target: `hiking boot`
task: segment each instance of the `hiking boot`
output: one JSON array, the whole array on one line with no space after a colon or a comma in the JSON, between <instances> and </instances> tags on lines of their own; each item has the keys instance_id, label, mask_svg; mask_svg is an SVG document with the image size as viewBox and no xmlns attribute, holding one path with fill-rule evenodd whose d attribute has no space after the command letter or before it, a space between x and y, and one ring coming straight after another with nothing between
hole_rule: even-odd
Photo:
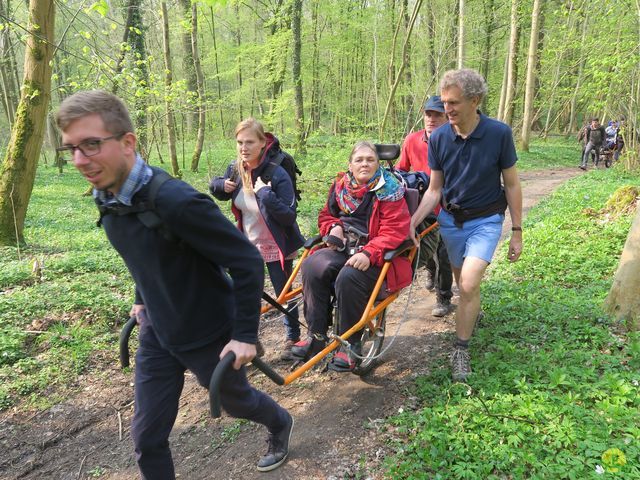
<instances>
[{"instance_id":1,"label":"hiking boot","mask_svg":"<svg viewBox=\"0 0 640 480\"><path fill-rule=\"evenodd\" d=\"M443 317L452 311L453 307L449 299L443 299L438 299L436 304L432 310L431 315L437 317Z\"/></svg>"},{"instance_id":2,"label":"hiking boot","mask_svg":"<svg viewBox=\"0 0 640 480\"><path fill-rule=\"evenodd\" d=\"M471 374L470 359L468 348L464 348L459 346L455 346L450 358L452 369L452 377L454 382L466 382L468 376Z\"/></svg>"},{"instance_id":3,"label":"hiking boot","mask_svg":"<svg viewBox=\"0 0 640 480\"><path fill-rule=\"evenodd\" d=\"M318 340L313 337L307 337L307 339L296 342L291 348L291 353L294 360L306 360L310 358L319 352L324 348L325 344L323 341Z\"/></svg>"},{"instance_id":4,"label":"hiking boot","mask_svg":"<svg viewBox=\"0 0 640 480\"><path fill-rule=\"evenodd\" d=\"M339 352L334 355L328 366L328 369L338 372L353 372L357 365L359 360L356 355L361 355L361 347L358 345L351 345L351 349L347 350L343 347L341 347ZM351 353L355 353L355 355Z\"/></svg>"},{"instance_id":5,"label":"hiking boot","mask_svg":"<svg viewBox=\"0 0 640 480\"><path fill-rule=\"evenodd\" d=\"M287 361L294 360L294 357L292 353L292 348L296 343L300 341L299 339L295 340L289 339L287 339L284 344L283 350L281 352L280 359L283 360Z\"/></svg>"},{"instance_id":6,"label":"hiking boot","mask_svg":"<svg viewBox=\"0 0 640 480\"><path fill-rule=\"evenodd\" d=\"M587 169L586 166L582 165L581 165L578 167L582 170L586 170Z\"/></svg>"},{"instance_id":7,"label":"hiking boot","mask_svg":"<svg viewBox=\"0 0 640 480\"><path fill-rule=\"evenodd\" d=\"M289 444L294 424L294 420L292 416L287 413L289 418L284 428L279 433L273 433L269 432L267 440L268 446L267 453L261 458L257 464L257 470L263 472L267 472L275 469L284 463L287 458L289 451Z\"/></svg>"},{"instance_id":8,"label":"hiking boot","mask_svg":"<svg viewBox=\"0 0 640 480\"><path fill-rule=\"evenodd\" d=\"M428 291L433 291L435 287L435 284L434 277L433 273L427 270L427 272L425 286Z\"/></svg>"}]
</instances>

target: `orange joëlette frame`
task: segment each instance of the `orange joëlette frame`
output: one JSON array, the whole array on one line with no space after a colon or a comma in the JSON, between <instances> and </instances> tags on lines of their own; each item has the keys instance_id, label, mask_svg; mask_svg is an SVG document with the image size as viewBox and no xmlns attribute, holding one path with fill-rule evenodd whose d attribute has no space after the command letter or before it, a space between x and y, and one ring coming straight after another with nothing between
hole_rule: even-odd
<instances>
[{"instance_id":1,"label":"orange jo\u00eblette frame","mask_svg":"<svg viewBox=\"0 0 640 480\"><path fill-rule=\"evenodd\" d=\"M342 335L333 340L321 351L298 367L284 378L284 385L288 385L297 379L317 364L328 354L340 346L342 341L346 341L352 335L361 330L400 295L402 290L396 291L373 307L377 298L392 260L385 260L380 274L363 313L360 319L355 325ZM290 290L303 262L313 249L306 248L277 299L277 303L282 305L302 294L302 286ZM419 234L417 238L421 239L432 231L438 226L437 221ZM410 249L408 256L409 261L412 262L417 251L417 247L413 244L400 252ZM264 305L261 310L261 315L275 308L270 305ZM370 325L372 331L374 325Z\"/></svg>"}]
</instances>

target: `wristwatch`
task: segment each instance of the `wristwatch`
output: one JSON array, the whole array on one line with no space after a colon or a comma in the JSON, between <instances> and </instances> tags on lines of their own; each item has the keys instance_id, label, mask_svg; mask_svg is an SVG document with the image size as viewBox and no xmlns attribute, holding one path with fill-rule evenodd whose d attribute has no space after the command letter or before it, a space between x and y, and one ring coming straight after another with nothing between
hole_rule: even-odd
<instances>
[{"instance_id":1,"label":"wristwatch","mask_svg":"<svg viewBox=\"0 0 640 480\"><path fill-rule=\"evenodd\" d=\"M522 231L522 227L520 226L512 226L511 230L514 231Z\"/></svg>"}]
</instances>

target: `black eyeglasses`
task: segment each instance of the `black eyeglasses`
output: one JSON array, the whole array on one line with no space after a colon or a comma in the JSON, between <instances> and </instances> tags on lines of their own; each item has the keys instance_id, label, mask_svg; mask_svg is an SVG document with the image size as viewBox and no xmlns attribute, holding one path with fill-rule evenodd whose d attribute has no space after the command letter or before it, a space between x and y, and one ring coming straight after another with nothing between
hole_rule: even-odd
<instances>
[{"instance_id":1,"label":"black eyeglasses","mask_svg":"<svg viewBox=\"0 0 640 480\"><path fill-rule=\"evenodd\" d=\"M70 155L72 158L76 150L80 150L85 157L88 157L96 155L100 153L102 143L108 140L114 139L118 140L124 136L127 132L123 132L112 136L102 138L88 139L83 141L76 145L65 145L55 149L61 155Z\"/></svg>"}]
</instances>

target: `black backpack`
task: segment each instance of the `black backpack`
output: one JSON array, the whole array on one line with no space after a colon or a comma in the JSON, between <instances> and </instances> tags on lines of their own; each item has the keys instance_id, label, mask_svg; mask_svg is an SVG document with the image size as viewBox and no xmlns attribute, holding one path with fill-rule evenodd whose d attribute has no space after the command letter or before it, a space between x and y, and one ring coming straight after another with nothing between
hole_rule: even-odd
<instances>
[{"instance_id":1,"label":"black backpack","mask_svg":"<svg viewBox=\"0 0 640 480\"><path fill-rule=\"evenodd\" d=\"M136 214L141 223L147 228L159 230L167 241L176 241L177 237L168 229L161 218L156 211L155 199L158 191L163 184L168 181L174 179L168 172L156 167L150 167L153 171L153 175L148 185L147 197L128 206L119 204L109 205L101 204L98 198L94 198L100 214L98 221L96 222L98 227L102 226L102 220L105 215L112 214L119 215Z\"/></svg>"},{"instance_id":2,"label":"black backpack","mask_svg":"<svg viewBox=\"0 0 640 480\"><path fill-rule=\"evenodd\" d=\"M297 166L292 156L286 152L280 150L274 158L270 160L269 164L265 168L260 176L260 177L265 184L269 182L271 179L275 170L278 166L282 166L291 179L295 196L296 202L301 201L301 191L297 187L297 175L302 175L302 171Z\"/></svg>"}]
</instances>

